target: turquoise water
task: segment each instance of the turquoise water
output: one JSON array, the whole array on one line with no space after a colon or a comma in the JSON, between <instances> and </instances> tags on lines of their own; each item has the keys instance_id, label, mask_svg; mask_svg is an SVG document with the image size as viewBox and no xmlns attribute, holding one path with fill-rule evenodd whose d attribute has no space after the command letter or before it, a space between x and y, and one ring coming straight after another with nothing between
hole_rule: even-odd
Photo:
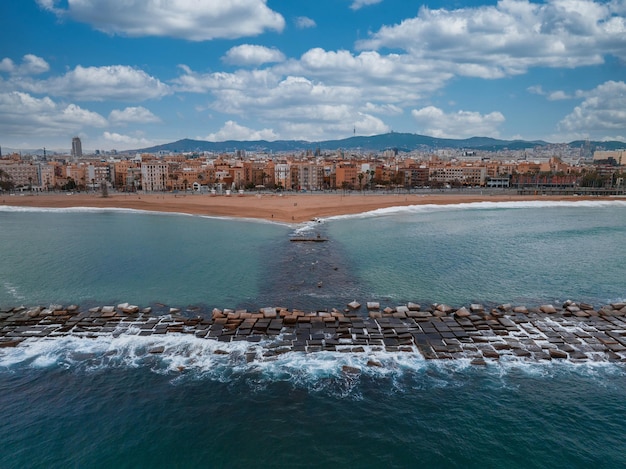
<instances>
[{"instance_id":1,"label":"turquoise water","mask_svg":"<svg viewBox=\"0 0 626 469\"><path fill-rule=\"evenodd\" d=\"M229 344L229 355L216 355L216 342L169 334L161 337L121 337L32 339L13 349L0 349L1 467L459 467L625 467L623 391L626 387L626 369L623 364L502 362L478 368L463 360L435 362L410 354L292 353L248 364L243 343ZM108 211L26 211L0 207L0 306L58 303L107 304L126 301L144 306L159 303L183 307L197 305L202 315L214 307L258 307L273 305L314 309L343 306L353 299L396 305L407 301L451 303L458 306L478 301L534 304L572 299L600 304L626 298L626 206L625 202L568 204L489 204L447 207L417 207L296 226L184 216ZM328 243L289 243L289 237L300 232L328 236ZM160 356L147 351L157 343L166 347ZM343 365L361 370L357 375L342 372ZM382 362L383 367L367 367L370 357Z\"/></svg>"}]
</instances>

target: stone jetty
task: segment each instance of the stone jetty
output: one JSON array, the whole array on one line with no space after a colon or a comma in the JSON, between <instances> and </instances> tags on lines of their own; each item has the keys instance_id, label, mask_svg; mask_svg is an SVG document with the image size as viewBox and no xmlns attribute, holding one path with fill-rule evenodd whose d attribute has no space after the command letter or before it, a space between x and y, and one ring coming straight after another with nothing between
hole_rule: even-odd
<instances>
[{"instance_id":1,"label":"stone jetty","mask_svg":"<svg viewBox=\"0 0 626 469\"><path fill-rule=\"evenodd\" d=\"M71 335L87 339L109 335L116 338L121 335L156 336L167 334L190 334L201 340L211 340L223 343L246 341L253 347L263 347L265 358L292 352L309 353L327 351L352 353L389 352L421 354L425 359L470 359L473 364L482 365L490 361L511 359L531 361L566 360L575 361L626 362L626 302L598 306L570 301L557 305L548 304L531 308L506 304L488 308L478 303L457 308L443 304L433 304L426 307L413 303L381 309L380 303L369 301L363 309L356 300L342 310L337 309L309 312L277 307L262 308L257 311L218 309L203 314L194 308L183 310L172 308L156 313L150 308L142 308L127 303L84 310L75 305L65 306L57 305L0 309L0 348L28 346L29 341ZM155 347L151 353L164 353L164 347ZM226 346L220 353L228 353Z\"/></svg>"}]
</instances>

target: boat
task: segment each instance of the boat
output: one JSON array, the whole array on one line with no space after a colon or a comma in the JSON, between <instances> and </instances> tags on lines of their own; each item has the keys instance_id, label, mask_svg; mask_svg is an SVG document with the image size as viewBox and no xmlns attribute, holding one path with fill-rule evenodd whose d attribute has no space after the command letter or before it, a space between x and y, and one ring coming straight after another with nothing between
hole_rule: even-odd
<instances>
[{"instance_id":1,"label":"boat","mask_svg":"<svg viewBox=\"0 0 626 469\"><path fill-rule=\"evenodd\" d=\"M326 238L322 238L318 233L316 237L306 237L302 236L298 237L294 237L290 238L290 241L295 242L325 242L329 240Z\"/></svg>"}]
</instances>

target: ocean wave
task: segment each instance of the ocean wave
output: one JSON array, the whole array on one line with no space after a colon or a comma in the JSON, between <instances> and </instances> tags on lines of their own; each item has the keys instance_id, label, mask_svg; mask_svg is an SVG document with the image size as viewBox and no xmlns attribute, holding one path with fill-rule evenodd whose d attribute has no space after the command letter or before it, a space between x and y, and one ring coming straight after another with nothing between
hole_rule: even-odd
<instances>
[{"instance_id":1,"label":"ocean wave","mask_svg":"<svg viewBox=\"0 0 626 469\"><path fill-rule=\"evenodd\" d=\"M66 213L121 213L136 214L158 216L171 216L175 217L179 216L200 218L213 220L234 221L278 225L292 228L296 224L262 219L231 216L224 216L200 214L193 214L182 212L173 212L135 209L115 207L84 207L80 206L74 207L57 208L47 207L28 207L20 206L0 205L0 212L13 213L55 213L59 214Z\"/></svg>"},{"instance_id":2,"label":"ocean wave","mask_svg":"<svg viewBox=\"0 0 626 469\"><path fill-rule=\"evenodd\" d=\"M276 353L269 341L259 343L239 342L228 343L197 338L186 334L169 334L156 337L114 333L95 337L65 336L27 339L16 347L0 349L0 369L15 372L22 368L41 369L54 367L88 373L103 372L110 368L135 369L147 369L158 374L171 376L175 382L207 379L220 382L246 382L253 388L263 387L273 382L288 382L294 387L315 390L324 389L354 395L361 381L384 381L394 388L406 390L406 386L418 386L443 387L460 385L459 377L466 375L487 377L496 386L508 386L510 377L522 375L535 379L549 379L571 375L593 378L604 376L626 377L626 369L619 363L584 361L531 361L518 357L503 357L499 360L488 361L482 366L472 364L471 357L448 360L427 360L419 353L379 351L366 346L363 352L351 352L349 347L342 351L298 352Z\"/></svg>"},{"instance_id":3,"label":"ocean wave","mask_svg":"<svg viewBox=\"0 0 626 469\"><path fill-rule=\"evenodd\" d=\"M123 208L99 207L80 207L82 206L74 207L57 208L47 207L28 207L22 206L0 205L0 212L15 213L94 213L113 212L132 213L153 214L157 213L166 214L169 212L156 212L144 210Z\"/></svg>"},{"instance_id":4,"label":"ocean wave","mask_svg":"<svg viewBox=\"0 0 626 469\"><path fill-rule=\"evenodd\" d=\"M467 210L485 210L508 209L531 209L557 207L575 207L586 208L595 207L599 208L604 207L626 207L626 201L622 200L581 200L579 201L512 201L490 202L488 201L452 204L426 204L399 206L378 209L361 213L332 216L324 219L326 221L378 217L409 213L426 213L452 211Z\"/></svg>"}]
</instances>

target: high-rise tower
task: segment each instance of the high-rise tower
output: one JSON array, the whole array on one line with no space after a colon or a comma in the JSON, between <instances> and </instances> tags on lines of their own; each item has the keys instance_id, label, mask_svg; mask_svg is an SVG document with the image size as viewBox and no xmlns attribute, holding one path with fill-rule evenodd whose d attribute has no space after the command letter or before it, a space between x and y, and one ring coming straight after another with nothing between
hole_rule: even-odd
<instances>
[{"instance_id":1,"label":"high-rise tower","mask_svg":"<svg viewBox=\"0 0 626 469\"><path fill-rule=\"evenodd\" d=\"M79 137L74 137L72 140L72 150L71 154L74 159L81 158L82 156L82 145L81 141Z\"/></svg>"}]
</instances>

